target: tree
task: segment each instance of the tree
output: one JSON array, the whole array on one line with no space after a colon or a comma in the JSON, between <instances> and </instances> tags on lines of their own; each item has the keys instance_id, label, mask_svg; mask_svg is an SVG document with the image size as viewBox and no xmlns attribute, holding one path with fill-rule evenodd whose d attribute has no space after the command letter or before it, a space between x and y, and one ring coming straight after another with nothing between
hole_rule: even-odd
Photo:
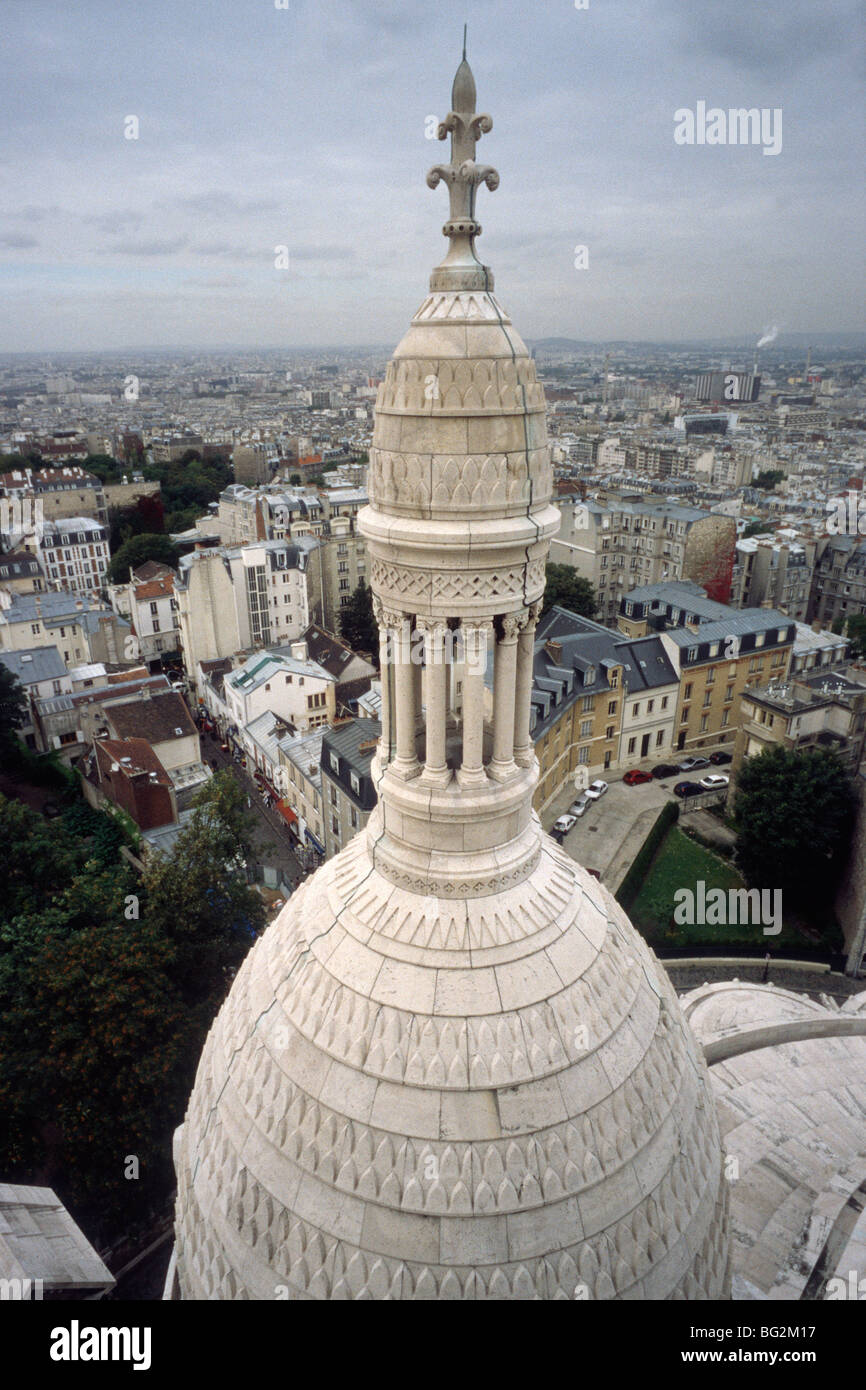
<instances>
[{"instance_id":1,"label":"tree","mask_svg":"<svg viewBox=\"0 0 866 1390\"><path fill-rule=\"evenodd\" d=\"M866 660L866 614L853 614L847 618L847 636L851 643L853 656L858 660Z\"/></svg>"},{"instance_id":2,"label":"tree","mask_svg":"<svg viewBox=\"0 0 866 1390\"><path fill-rule=\"evenodd\" d=\"M25 720L28 710L28 703L26 693L16 677L4 664L0 663L0 753L10 753L15 745L15 732Z\"/></svg>"},{"instance_id":3,"label":"tree","mask_svg":"<svg viewBox=\"0 0 866 1390\"><path fill-rule=\"evenodd\" d=\"M302 480L300 474L296 473L292 473L289 479L290 485L294 486L298 486L302 485Z\"/></svg>"},{"instance_id":4,"label":"tree","mask_svg":"<svg viewBox=\"0 0 866 1390\"><path fill-rule=\"evenodd\" d=\"M175 946L174 979L189 1007L208 1009L208 1002L225 990L230 973L239 966L257 933L264 925L264 902L246 881L245 866L252 854L251 821L243 808L244 794L229 770L218 773L196 797L193 819L177 839L170 857L152 859L144 874L148 919Z\"/></svg>"},{"instance_id":5,"label":"tree","mask_svg":"<svg viewBox=\"0 0 866 1390\"><path fill-rule=\"evenodd\" d=\"M589 581L580 575L570 566L564 564L550 563L547 566L542 615L546 614L555 604L574 613L591 619L595 618L597 611L595 594Z\"/></svg>"},{"instance_id":6,"label":"tree","mask_svg":"<svg viewBox=\"0 0 866 1390\"><path fill-rule=\"evenodd\" d=\"M340 636L356 651L369 653L374 663L378 668L378 658L379 644L378 629L373 613L372 592L362 578L352 594L349 602L339 613Z\"/></svg>"},{"instance_id":7,"label":"tree","mask_svg":"<svg viewBox=\"0 0 866 1390\"><path fill-rule=\"evenodd\" d=\"M178 549L168 537L164 535L146 533L131 537L122 544L114 556L110 564L107 577L109 582L118 583L128 582L130 571L136 569L149 560L163 563L173 568L177 567L179 556Z\"/></svg>"},{"instance_id":8,"label":"tree","mask_svg":"<svg viewBox=\"0 0 866 1390\"><path fill-rule=\"evenodd\" d=\"M756 535L765 533L767 530L767 523L760 519L755 519L748 523L742 533L741 539L749 538Z\"/></svg>"},{"instance_id":9,"label":"tree","mask_svg":"<svg viewBox=\"0 0 866 1390\"><path fill-rule=\"evenodd\" d=\"M776 487L786 476L783 470L776 469L772 470L765 470L759 473L753 482L752 486L769 491L773 491Z\"/></svg>"},{"instance_id":10,"label":"tree","mask_svg":"<svg viewBox=\"0 0 866 1390\"><path fill-rule=\"evenodd\" d=\"M739 772L734 809L737 836L736 861L750 886L781 890L794 909L803 906L808 914L827 920L837 880L845 864L856 805L850 778L834 751L824 750L793 751L779 745L744 761Z\"/></svg>"}]
</instances>

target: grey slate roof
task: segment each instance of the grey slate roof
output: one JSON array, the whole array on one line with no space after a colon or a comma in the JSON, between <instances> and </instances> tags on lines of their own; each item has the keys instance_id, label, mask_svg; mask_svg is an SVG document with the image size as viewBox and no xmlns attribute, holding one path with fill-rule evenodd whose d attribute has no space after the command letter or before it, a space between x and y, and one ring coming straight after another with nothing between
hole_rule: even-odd
<instances>
[{"instance_id":1,"label":"grey slate roof","mask_svg":"<svg viewBox=\"0 0 866 1390\"><path fill-rule=\"evenodd\" d=\"M25 649L26 650L0 652L0 661L18 680L24 686L35 684L45 680L58 679L69 674L56 646Z\"/></svg>"}]
</instances>

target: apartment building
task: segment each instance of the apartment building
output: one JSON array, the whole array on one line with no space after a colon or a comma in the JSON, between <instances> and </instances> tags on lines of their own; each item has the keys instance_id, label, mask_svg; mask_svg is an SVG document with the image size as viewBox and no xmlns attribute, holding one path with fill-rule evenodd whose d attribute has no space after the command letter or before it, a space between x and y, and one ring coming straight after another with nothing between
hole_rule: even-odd
<instances>
[{"instance_id":1,"label":"apartment building","mask_svg":"<svg viewBox=\"0 0 866 1390\"><path fill-rule=\"evenodd\" d=\"M321 860L325 855L324 809L321 767L324 732L320 729L308 733L279 739L279 760L286 775L284 799L288 804L294 817L290 822L290 828L302 850L312 851Z\"/></svg>"},{"instance_id":2,"label":"apartment building","mask_svg":"<svg viewBox=\"0 0 866 1390\"><path fill-rule=\"evenodd\" d=\"M34 548L38 550L41 567L52 587L80 593L97 592L103 588L110 560L108 527L86 516L67 517L60 521L44 521L33 541Z\"/></svg>"},{"instance_id":3,"label":"apartment building","mask_svg":"<svg viewBox=\"0 0 866 1390\"><path fill-rule=\"evenodd\" d=\"M365 826L378 798L370 770L371 764L381 732L379 721L362 718L345 721L327 730L323 737L321 761L326 858L334 856Z\"/></svg>"},{"instance_id":4,"label":"apartment building","mask_svg":"<svg viewBox=\"0 0 866 1390\"><path fill-rule=\"evenodd\" d=\"M332 631L338 630L340 610L346 606L360 581L368 579L367 546L356 526L357 515L368 499L365 489L339 486L331 489L293 488L278 484L255 488L233 484L220 495L216 517L201 520L200 527L215 527L225 544L242 545L265 539L290 541L306 554L311 618Z\"/></svg>"},{"instance_id":5,"label":"apartment building","mask_svg":"<svg viewBox=\"0 0 866 1390\"><path fill-rule=\"evenodd\" d=\"M863 759L866 740L866 672L855 667L849 670L815 674L806 678L772 683L749 689L740 698L740 729L735 745L733 771L737 772L742 760L779 745L794 751L828 748L834 750L853 774Z\"/></svg>"},{"instance_id":6,"label":"apartment building","mask_svg":"<svg viewBox=\"0 0 866 1390\"><path fill-rule=\"evenodd\" d=\"M805 620L809 605L815 542L804 544L793 541L781 541L773 536L738 539L732 576L730 605L736 608L774 607L800 622Z\"/></svg>"},{"instance_id":7,"label":"apartment building","mask_svg":"<svg viewBox=\"0 0 866 1390\"><path fill-rule=\"evenodd\" d=\"M740 695L747 686L758 685L768 679L783 680L789 672L797 626L788 616L772 609L735 610L711 600L699 586L690 583L647 585L624 596L619 623L622 631L636 635L655 629L675 671L679 684L674 745L676 751L694 752L721 742L731 742L737 733Z\"/></svg>"},{"instance_id":8,"label":"apartment building","mask_svg":"<svg viewBox=\"0 0 866 1390\"><path fill-rule=\"evenodd\" d=\"M46 647L0 652L0 663L19 683L28 699L28 712L25 720L16 732L30 749L38 748L37 732L33 712L35 701L71 692L73 688L72 678L56 647Z\"/></svg>"},{"instance_id":9,"label":"apartment building","mask_svg":"<svg viewBox=\"0 0 866 1390\"><path fill-rule=\"evenodd\" d=\"M551 544L550 561L571 565L591 583L597 595L599 621L614 627L623 595L635 586L687 578L702 584L714 598L728 599L736 535L736 521L731 517L710 513L692 507L630 499L582 502L578 497L556 499L561 513L560 531Z\"/></svg>"},{"instance_id":10,"label":"apartment building","mask_svg":"<svg viewBox=\"0 0 866 1390\"><path fill-rule=\"evenodd\" d=\"M150 561L131 573L127 583L108 586L109 598L115 610L130 620L133 632L137 640L139 658L149 664L160 663L164 657L177 651L179 647L179 622L174 591L175 574L171 568L158 562Z\"/></svg>"},{"instance_id":11,"label":"apartment building","mask_svg":"<svg viewBox=\"0 0 866 1390\"><path fill-rule=\"evenodd\" d=\"M11 593L36 593L46 591L47 585L45 577L37 556L27 549L16 549L0 555L0 587Z\"/></svg>"},{"instance_id":12,"label":"apartment building","mask_svg":"<svg viewBox=\"0 0 866 1390\"><path fill-rule=\"evenodd\" d=\"M817 620L823 627L828 627L835 621L866 612L866 542L861 535L841 534L820 538L817 543L807 621Z\"/></svg>"},{"instance_id":13,"label":"apartment building","mask_svg":"<svg viewBox=\"0 0 866 1390\"><path fill-rule=\"evenodd\" d=\"M0 498L15 499L20 503L37 504L33 514L45 522L64 520L71 517L86 517L104 524L108 523L108 506L102 480L73 463L69 466L36 470L24 467L0 474Z\"/></svg>"},{"instance_id":14,"label":"apartment building","mask_svg":"<svg viewBox=\"0 0 866 1390\"><path fill-rule=\"evenodd\" d=\"M541 621L536 632L532 693L531 730L541 775L533 804L541 812L580 771L589 780L609 769L636 766L644 759L662 760L670 751L674 734L678 684L670 657L655 634L632 641L556 606Z\"/></svg>"},{"instance_id":15,"label":"apartment building","mask_svg":"<svg viewBox=\"0 0 866 1390\"><path fill-rule=\"evenodd\" d=\"M239 740L244 729L265 712L273 713L296 733L330 724L335 718L335 678L325 669L309 659L305 642L294 642L288 650L254 653L224 678L223 685L226 706Z\"/></svg>"},{"instance_id":16,"label":"apartment building","mask_svg":"<svg viewBox=\"0 0 866 1390\"><path fill-rule=\"evenodd\" d=\"M264 648L298 639L310 622L307 580L308 554L302 547L286 541L266 540L235 548L202 549L181 557L174 592L179 643L187 676L196 690L200 664L254 648Z\"/></svg>"},{"instance_id":17,"label":"apartment building","mask_svg":"<svg viewBox=\"0 0 866 1390\"><path fill-rule=\"evenodd\" d=\"M117 665L131 665L130 624L93 595L83 598L68 592L55 592L10 594L0 587L0 650L13 651L28 650L35 647L56 646L65 664L71 666L82 663L106 662Z\"/></svg>"},{"instance_id":18,"label":"apartment building","mask_svg":"<svg viewBox=\"0 0 866 1390\"><path fill-rule=\"evenodd\" d=\"M165 693L170 689L165 675L148 676L143 667L129 672L126 680L118 679L117 675L98 678L85 688L77 689L73 679L73 691L41 698L32 702L37 747L42 751L57 750L67 762L74 763L86 749L94 731L93 713L111 704L127 701L147 689L154 693Z\"/></svg>"}]
</instances>

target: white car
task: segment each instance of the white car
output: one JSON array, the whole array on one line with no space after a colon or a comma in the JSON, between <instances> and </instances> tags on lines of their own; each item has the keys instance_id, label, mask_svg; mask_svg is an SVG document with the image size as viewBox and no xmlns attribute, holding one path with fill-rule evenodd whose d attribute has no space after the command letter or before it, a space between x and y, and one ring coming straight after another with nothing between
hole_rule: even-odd
<instances>
[{"instance_id":1,"label":"white car","mask_svg":"<svg viewBox=\"0 0 866 1390\"><path fill-rule=\"evenodd\" d=\"M577 817L581 817L588 809L590 802L585 793L584 793L570 805L568 814Z\"/></svg>"},{"instance_id":2,"label":"white car","mask_svg":"<svg viewBox=\"0 0 866 1390\"><path fill-rule=\"evenodd\" d=\"M576 822L577 816L570 814L564 814L557 819L552 828L551 834L563 835L572 829Z\"/></svg>"},{"instance_id":3,"label":"white car","mask_svg":"<svg viewBox=\"0 0 866 1390\"><path fill-rule=\"evenodd\" d=\"M719 774L710 774L701 779L699 783L700 787L706 790L720 790L728 786L730 780L727 775Z\"/></svg>"},{"instance_id":4,"label":"white car","mask_svg":"<svg viewBox=\"0 0 866 1390\"><path fill-rule=\"evenodd\" d=\"M590 784L584 795L590 800L597 800L608 791L608 784L601 780L596 780Z\"/></svg>"}]
</instances>

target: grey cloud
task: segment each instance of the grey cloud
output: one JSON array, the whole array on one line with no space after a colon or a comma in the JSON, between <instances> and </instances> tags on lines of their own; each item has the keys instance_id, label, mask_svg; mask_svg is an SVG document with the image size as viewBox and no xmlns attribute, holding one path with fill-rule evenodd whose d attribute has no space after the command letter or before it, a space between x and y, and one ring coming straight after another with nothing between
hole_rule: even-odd
<instances>
[{"instance_id":1,"label":"grey cloud","mask_svg":"<svg viewBox=\"0 0 866 1390\"><path fill-rule=\"evenodd\" d=\"M112 254L136 256L157 257L173 254L187 246L187 238L182 236L168 239L141 240L127 239L113 246L101 250L99 254Z\"/></svg>"},{"instance_id":2,"label":"grey cloud","mask_svg":"<svg viewBox=\"0 0 866 1390\"><path fill-rule=\"evenodd\" d=\"M35 247L40 244L35 237L22 233L10 232L8 233L0 233L0 246L10 249L26 249Z\"/></svg>"}]
</instances>

